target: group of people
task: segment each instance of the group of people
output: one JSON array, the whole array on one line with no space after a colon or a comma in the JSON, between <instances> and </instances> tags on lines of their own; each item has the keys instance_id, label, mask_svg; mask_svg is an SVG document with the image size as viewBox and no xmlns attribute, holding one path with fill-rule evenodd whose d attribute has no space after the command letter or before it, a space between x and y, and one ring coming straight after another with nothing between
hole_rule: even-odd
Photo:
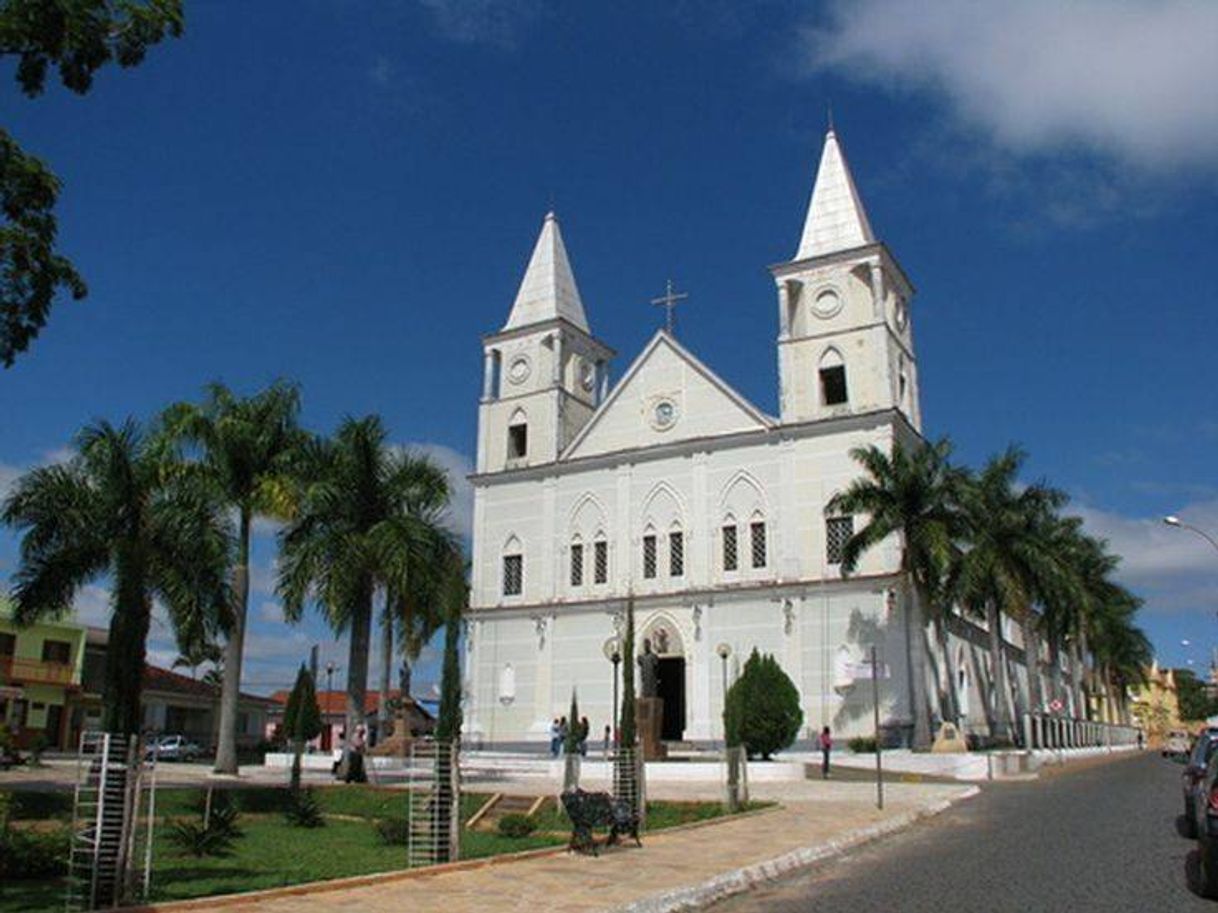
<instances>
[{"instance_id":1,"label":"group of people","mask_svg":"<svg viewBox=\"0 0 1218 913\"><path fill-rule=\"evenodd\" d=\"M577 721L569 723L566 717L562 716L553 720L550 727L550 751L551 757L556 758L563 752L574 727L574 736L577 748L577 753L582 756L587 756L587 744L590 733L590 726L587 716L582 717Z\"/></svg>"}]
</instances>

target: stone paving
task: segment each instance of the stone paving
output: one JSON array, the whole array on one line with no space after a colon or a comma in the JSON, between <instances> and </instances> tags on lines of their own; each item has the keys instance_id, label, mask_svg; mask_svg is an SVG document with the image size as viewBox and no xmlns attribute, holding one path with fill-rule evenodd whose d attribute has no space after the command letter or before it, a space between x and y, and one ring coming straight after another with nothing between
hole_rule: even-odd
<instances>
[{"instance_id":1,"label":"stone paving","mask_svg":"<svg viewBox=\"0 0 1218 913\"><path fill-rule=\"evenodd\" d=\"M784 806L735 819L666 833L645 834L643 848L626 847L608 851L595 858L561 853L455 870L395 876L373 883L313 888L280 896L215 898L208 901L163 905L157 909L202 909L219 906L234 913L312 913L316 911L359 911L369 913L397 913L407 907L414 913L482 913L487 910L536 913L603 910L625 907L648 909L648 899L682 888L692 889L739 869L759 865L800 850L833 843L855 833L893 822L976 791L958 785L894 784L886 789L886 808L881 812L874 807L874 787L866 783L809 782L797 784L772 784L771 789L753 791L754 798L764 798L772 790L780 793Z\"/></svg>"}]
</instances>

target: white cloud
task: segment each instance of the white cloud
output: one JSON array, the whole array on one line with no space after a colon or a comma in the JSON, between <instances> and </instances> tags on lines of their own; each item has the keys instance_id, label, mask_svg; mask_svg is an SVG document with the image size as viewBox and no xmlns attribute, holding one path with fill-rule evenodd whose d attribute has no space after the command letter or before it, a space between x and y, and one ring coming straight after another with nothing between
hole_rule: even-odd
<instances>
[{"instance_id":1,"label":"white cloud","mask_svg":"<svg viewBox=\"0 0 1218 913\"><path fill-rule=\"evenodd\" d=\"M473 506L473 489L467 477L473 470L473 464L465 455L447 446L431 443L410 443L406 448L415 453L429 458L447 473L451 489L451 498L447 518L451 529L464 539L469 540L472 534Z\"/></svg>"},{"instance_id":2,"label":"white cloud","mask_svg":"<svg viewBox=\"0 0 1218 913\"><path fill-rule=\"evenodd\" d=\"M805 32L806 62L813 71L830 70L895 91L917 91L943 98L958 121L986 135L1001 149L1036 153L1083 149L1151 171L1168 172L1180 166L1218 167L1218 95L1210 89L1218 82L1218 5L1204 0L1074 0L1029 0L981 4L968 0L857 0L834 3L825 22Z\"/></svg>"},{"instance_id":3,"label":"white cloud","mask_svg":"<svg viewBox=\"0 0 1218 913\"><path fill-rule=\"evenodd\" d=\"M284 623L282 607L279 602L269 601L264 601L258 607L258 617L263 621L273 623Z\"/></svg>"},{"instance_id":4,"label":"white cloud","mask_svg":"<svg viewBox=\"0 0 1218 913\"><path fill-rule=\"evenodd\" d=\"M1158 517L1135 518L1087 506L1076 505L1072 511L1082 517L1089 533L1107 540L1112 551L1123 559L1116 576L1146 601L1146 611L1155 614L1193 614L1212 611L1218 603L1218 552L1201 537L1189 530L1169 527ZM1218 498L1191 503L1176 511L1182 521L1212 534L1218 527Z\"/></svg>"},{"instance_id":5,"label":"white cloud","mask_svg":"<svg viewBox=\"0 0 1218 913\"><path fill-rule=\"evenodd\" d=\"M419 0L420 5L429 12L438 32L447 39L464 44L493 46L505 50L514 49L523 30L542 14L541 0Z\"/></svg>"},{"instance_id":6,"label":"white cloud","mask_svg":"<svg viewBox=\"0 0 1218 913\"><path fill-rule=\"evenodd\" d=\"M73 614L76 620L82 624L97 627L108 628L110 620L111 608L111 593L108 588L95 584L89 584L80 589L77 593L73 605Z\"/></svg>"}]
</instances>

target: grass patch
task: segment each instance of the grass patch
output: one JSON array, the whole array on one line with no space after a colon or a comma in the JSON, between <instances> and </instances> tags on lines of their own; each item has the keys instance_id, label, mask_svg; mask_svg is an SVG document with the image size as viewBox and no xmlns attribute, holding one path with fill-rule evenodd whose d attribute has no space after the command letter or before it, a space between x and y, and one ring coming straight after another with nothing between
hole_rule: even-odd
<instances>
[{"instance_id":1,"label":"grass patch","mask_svg":"<svg viewBox=\"0 0 1218 913\"><path fill-rule=\"evenodd\" d=\"M238 823L246 835L234 843L232 854L221 858L195 858L184 855L171 843L169 821L198 815L201 790L188 788L157 790L158 834L155 846L152 901L167 901L280 887L315 881L402 869L406 867L406 847L385 844L377 834L376 821L406 816L408 794L405 790L350 785L315 788L326 818L326 827L317 830L289 827L282 815L286 788L235 788L231 793L242 813ZM526 837L507 838L494 831L461 831L461 859L471 859L565 844L570 826L565 814L550 800L537 817L538 831ZM64 889L59 880L0 884L0 913L57 913L62 909ZM725 808L717 802L655 802L649 803L648 832L724 816ZM461 796L460 819L464 823L490 796L472 793ZM30 800L26 808L45 810L50 818L62 818L63 807L61 799ZM750 803L745 810L763 807L773 803Z\"/></svg>"}]
</instances>

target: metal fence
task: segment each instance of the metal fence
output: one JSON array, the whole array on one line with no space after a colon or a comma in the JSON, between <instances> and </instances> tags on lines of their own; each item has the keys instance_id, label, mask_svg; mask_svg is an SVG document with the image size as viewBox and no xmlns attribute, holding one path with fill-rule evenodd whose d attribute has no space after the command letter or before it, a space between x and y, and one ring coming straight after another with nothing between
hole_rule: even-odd
<instances>
[{"instance_id":1,"label":"metal fence","mask_svg":"<svg viewBox=\"0 0 1218 913\"><path fill-rule=\"evenodd\" d=\"M1022 737L1024 747L1032 749L1049 749L1056 750L1090 748L1107 748L1137 744L1139 730L1136 726L1113 724L1067 717L1053 714L1025 713L1023 717Z\"/></svg>"}]
</instances>

